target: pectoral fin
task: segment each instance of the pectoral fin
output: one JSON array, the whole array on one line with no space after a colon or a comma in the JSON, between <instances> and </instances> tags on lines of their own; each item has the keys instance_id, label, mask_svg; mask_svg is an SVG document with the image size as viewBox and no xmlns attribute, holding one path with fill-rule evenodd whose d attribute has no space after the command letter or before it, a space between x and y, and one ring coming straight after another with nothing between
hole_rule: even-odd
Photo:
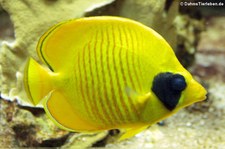
<instances>
[{"instance_id":1,"label":"pectoral fin","mask_svg":"<svg viewBox=\"0 0 225 149\"><path fill-rule=\"evenodd\" d=\"M150 99L151 95L151 93L149 92L145 94L140 94L128 87L127 86L126 91L128 96L131 97L132 100L137 103L137 104L140 108L144 108L144 105L145 107L147 101Z\"/></svg>"},{"instance_id":2,"label":"pectoral fin","mask_svg":"<svg viewBox=\"0 0 225 149\"><path fill-rule=\"evenodd\" d=\"M84 120L79 116L78 116L77 112L71 105L68 101L68 99L59 91L55 91L57 90L53 91L47 96L45 98L43 101L44 108L47 114L52 120L56 124L60 127L66 130L73 131L90 131L94 129L88 122Z\"/></svg>"}]
</instances>

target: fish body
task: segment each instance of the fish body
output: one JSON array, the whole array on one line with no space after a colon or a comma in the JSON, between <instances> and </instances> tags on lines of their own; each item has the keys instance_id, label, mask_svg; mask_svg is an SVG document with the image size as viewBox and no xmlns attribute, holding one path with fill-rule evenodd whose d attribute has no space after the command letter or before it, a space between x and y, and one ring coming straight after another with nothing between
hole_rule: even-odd
<instances>
[{"instance_id":1,"label":"fish body","mask_svg":"<svg viewBox=\"0 0 225 149\"><path fill-rule=\"evenodd\" d=\"M206 92L204 88L192 78L191 74L180 64L170 46L158 33L142 24L132 20L124 18L102 16L104 17L90 17L66 21L58 24L49 29L40 39L37 48L37 52L40 59L48 68L44 67L31 58L28 61L24 73L24 83L27 94L31 102L35 105L41 103L49 117L59 126L67 130L82 132L88 132L121 128L129 130L124 136L124 138L132 136L148 126L157 122L167 117L176 112L180 109L198 101L204 100Z\"/></svg>"}]
</instances>

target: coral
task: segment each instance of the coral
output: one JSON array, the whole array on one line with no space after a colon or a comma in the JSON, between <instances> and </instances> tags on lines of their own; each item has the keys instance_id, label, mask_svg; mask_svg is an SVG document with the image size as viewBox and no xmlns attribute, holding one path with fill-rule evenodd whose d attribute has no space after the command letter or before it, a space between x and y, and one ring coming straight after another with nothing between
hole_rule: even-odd
<instances>
[{"instance_id":1,"label":"coral","mask_svg":"<svg viewBox=\"0 0 225 149\"><path fill-rule=\"evenodd\" d=\"M68 148L71 149L81 148L82 149L92 147L93 144L100 140L101 140L107 136L107 132L105 131L104 131L100 133L87 134L83 133L78 134L74 134L64 146L61 147L66 149Z\"/></svg>"},{"instance_id":2,"label":"coral","mask_svg":"<svg viewBox=\"0 0 225 149\"><path fill-rule=\"evenodd\" d=\"M54 140L58 140L57 144L55 143L54 142L55 146L59 146L63 144L70 134L66 131L64 131L60 129L50 120L47 117L44 113L42 109L39 108L33 109L33 113L30 112L27 108L28 107L22 107L18 106L18 103L14 102L7 101L0 99L1 110L0 115L1 120L0 123L0 144L2 148L10 147L14 148L18 146L24 147L35 146L45 146L49 141ZM39 114L37 114L38 111ZM53 147L53 142L52 145ZM36 111L36 115L35 114Z\"/></svg>"}]
</instances>

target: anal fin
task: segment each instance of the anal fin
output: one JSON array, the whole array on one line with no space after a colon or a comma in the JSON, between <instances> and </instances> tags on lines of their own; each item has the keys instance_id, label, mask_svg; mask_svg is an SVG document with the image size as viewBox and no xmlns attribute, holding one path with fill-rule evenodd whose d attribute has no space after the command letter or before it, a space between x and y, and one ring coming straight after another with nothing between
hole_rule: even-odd
<instances>
[{"instance_id":1,"label":"anal fin","mask_svg":"<svg viewBox=\"0 0 225 149\"><path fill-rule=\"evenodd\" d=\"M87 132L95 129L93 126L78 116L77 113L80 111L77 111L74 109L73 108L63 94L59 91L55 90L56 91L52 91L48 96L47 95L43 101L44 108L47 114L53 121L57 125L61 128L66 129L64 130L83 132Z\"/></svg>"}]
</instances>

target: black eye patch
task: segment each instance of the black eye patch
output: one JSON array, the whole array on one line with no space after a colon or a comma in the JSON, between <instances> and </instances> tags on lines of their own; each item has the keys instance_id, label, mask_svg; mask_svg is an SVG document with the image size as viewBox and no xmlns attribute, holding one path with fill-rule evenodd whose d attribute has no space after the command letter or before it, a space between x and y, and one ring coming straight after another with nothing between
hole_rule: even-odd
<instances>
[{"instance_id":1,"label":"black eye patch","mask_svg":"<svg viewBox=\"0 0 225 149\"><path fill-rule=\"evenodd\" d=\"M164 72L166 73L161 73L155 76L153 81L152 90L159 99L165 106L167 109L172 110L175 108L179 101L181 94L181 92L185 89L187 85L183 76L179 74L173 74L169 72Z\"/></svg>"}]
</instances>

